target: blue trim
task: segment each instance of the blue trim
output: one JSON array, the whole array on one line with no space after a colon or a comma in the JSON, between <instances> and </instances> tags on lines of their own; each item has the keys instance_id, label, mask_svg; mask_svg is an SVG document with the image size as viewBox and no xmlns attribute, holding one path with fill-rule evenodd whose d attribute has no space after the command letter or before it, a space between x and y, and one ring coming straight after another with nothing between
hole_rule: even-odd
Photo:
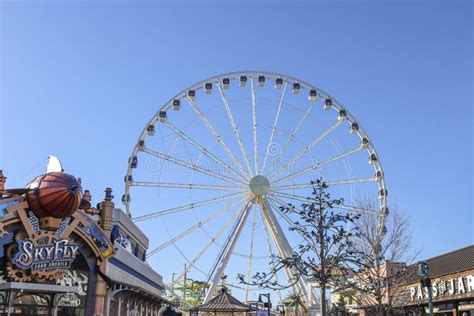
<instances>
[{"instance_id":1,"label":"blue trim","mask_svg":"<svg viewBox=\"0 0 474 316\"><path fill-rule=\"evenodd\" d=\"M165 288L161 285L149 279L140 273L132 269L131 268L115 258L112 258L108 259L109 263L114 265L124 271L132 275L150 285L160 290L164 290Z\"/></svg>"}]
</instances>

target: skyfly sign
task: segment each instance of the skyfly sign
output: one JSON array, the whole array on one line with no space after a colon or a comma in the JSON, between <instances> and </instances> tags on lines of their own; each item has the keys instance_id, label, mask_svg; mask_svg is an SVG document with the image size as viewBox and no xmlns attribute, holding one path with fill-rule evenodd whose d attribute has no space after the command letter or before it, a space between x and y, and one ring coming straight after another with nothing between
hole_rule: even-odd
<instances>
[{"instance_id":1,"label":"skyfly sign","mask_svg":"<svg viewBox=\"0 0 474 316\"><path fill-rule=\"evenodd\" d=\"M74 243L70 243L68 239L54 240L51 243L38 245L29 239L18 240L19 251L13 258L13 264L22 269L34 271L37 270L47 270L66 269L70 268L78 253L79 246Z\"/></svg>"}]
</instances>

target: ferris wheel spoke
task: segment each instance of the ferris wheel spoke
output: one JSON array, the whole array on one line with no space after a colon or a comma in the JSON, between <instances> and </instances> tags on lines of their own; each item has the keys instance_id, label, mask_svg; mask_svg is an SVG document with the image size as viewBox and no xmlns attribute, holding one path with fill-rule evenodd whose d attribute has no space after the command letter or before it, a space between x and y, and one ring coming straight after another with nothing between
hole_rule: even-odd
<instances>
[{"instance_id":1,"label":"ferris wheel spoke","mask_svg":"<svg viewBox=\"0 0 474 316\"><path fill-rule=\"evenodd\" d=\"M341 185L360 183L373 182L377 182L379 178L375 177L369 177L365 178L354 178L350 179L336 180L324 181L328 186ZM291 190L295 189L312 188L313 184L309 183L305 183L303 184L295 184L279 186L273 186L272 188L275 190Z\"/></svg>"},{"instance_id":2,"label":"ferris wheel spoke","mask_svg":"<svg viewBox=\"0 0 474 316\"><path fill-rule=\"evenodd\" d=\"M203 184L183 183L176 183L154 182L138 181L130 182L130 186L152 187L167 188L189 189L202 190L206 190L229 191L242 191L247 190L247 187L239 186L241 187L234 186L212 185Z\"/></svg>"},{"instance_id":3,"label":"ferris wheel spoke","mask_svg":"<svg viewBox=\"0 0 474 316\"><path fill-rule=\"evenodd\" d=\"M278 213L285 219L290 226L291 227L295 227L294 223L291 219L285 212L278 208L277 209ZM285 205L285 206L289 204L275 196L271 197L268 199L274 201L275 204L276 202L277 208L280 204L281 206ZM314 243L307 238L307 237L300 233L298 234L304 239L311 244L313 244ZM293 209L297 211L299 211L298 207L297 207L293 205ZM332 230L336 233L337 233L333 228Z\"/></svg>"},{"instance_id":4,"label":"ferris wheel spoke","mask_svg":"<svg viewBox=\"0 0 474 316\"><path fill-rule=\"evenodd\" d=\"M186 262L187 263L191 262L180 248L175 245L177 244L173 244L173 245L175 248L183 258ZM206 272L202 269L197 266L194 266L195 270L199 272L204 276L206 275Z\"/></svg>"},{"instance_id":5,"label":"ferris wheel spoke","mask_svg":"<svg viewBox=\"0 0 474 316\"><path fill-rule=\"evenodd\" d=\"M269 154L274 135L279 118L280 113L281 109L284 99L287 86L287 82L285 81L277 110L277 111L274 122L269 140L267 146L266 152L262 169L262 174L266 173L265 172L266 167Z\"/></svg>"},{"instance_id":6,"label":"ferris wheel spoke","mask_svg":"<svg viewBox=\"0 0 474 316\"><path fill-rule=\"evenodd\" d=\"M230 178L224 175L216 173L208 169L203 168L194 164L178 159L166 154L147 148L143 148L143 152L147 153L167 161L171 162L175 164L186 168L192 170L208 175L212 177L220 179L228 182L246 185L246 183L240 180L236 179Z\"/></svg>"},{"instance_id":7,"label":"ferris wheel spoke","mask_svg":"<svg viewBox=\"0 0 474 316\"><path fill-rule=\"evenodd\" d=\"M245 176L241 174L236 172L233 168L224 162L206 148L193 139L188 135L182 131L177 128L172 124L168 121L165 121L164 124L178 135L196 148L203 154L208 157L228 171L236 176L237 176L244 180L248 180Z\"/></svg>"},{"instance_id":8,"label":"ferris wheel spoke","mask_svg":"<svg viewBox=\"0 0 474 316\"><path fill-rule=\"evenodd\" d=\"M286 150L293 140L297 134L306 119L307 118L314 107L316 103L316 102L311 104L309 108L308 108L300 119L292 133L289 137L287 141L278 154L273 160L271 166L271 170L275 170L275 168L277 164L280 160L282 156L286 151Z\"/></svg>"},{"instance_id":9,"label":"ferris wheel spoke","mask_svg":"<svg viewBox=\"0 0 474 316\"><path fill-rule=\"evenodd\" d=\"M268 201L272 207L276 209L277 213L286 221L290 228L294 226L294 222L290 217L290 216L283 211L282 212L281 208L286 207L291 203L289 203L284 200L286 198L284 197L279 197L273 194L268 194L267 197ZM298 209L295 206L294 209Z\"/></svg>"},{"instance_id":10,"label":"ferris wheel spoke","mask_svg":"<svg viewBox=\"0 0 474 316\"><path fill-rule=\"evenodd\" d=\"M280 197L273 194L269 194L271 195L268 195L268 199L272 205L272 206L276 207L276 209L278 212L285 220L290 226L294 226L294 222L290 217L289 215L282 211L281 212L281 207L287 207L289 203L285 202L284 198L287 198L285 197ZM296 205L295 207L294 205L294 209L297 209Z\"/></svg>"},{"instance_id":11,"label":"ferris wheel spoke","mask_svg":"<svg viewBox=\"0 0 474 316\"><path fill-rule=\"evenodd\" d=\"M177 282L179 280L187 273L188 273L191 267L193 267L198 268L195 266L198 260L205 254L212 244L214 244L216 241L230 225L230 224L234 222L238 215L240 211L240 209L238 209L227 221L218 232L214 235L209 240L205 246L188 264L185 270L181 272L179 276L177 277L175 282L170 284L170 287L173 287Z\"/></svg>"},{"instance_id":12,"label":"ferris wheel spoke","mask_svg":"<svg viewBox=\"0 0 474 316\"><path fill-rule=\"evenodd\" d=\"M258 167L258 155L257 134L257 128L256 107L256 102L255 89L254 85L253 78L251 78L251 91L252 107L253 127L253 132L254 150L254 154L255 174L257 175L259 174Z\"/></svg>"},{"instance_id":13,"label":"ferris wheel spoke","mask_svg":"<svg viewBox=\"0 0 474 316\"><path fill-rule=\"evenodd\" d=\"M241 138L240 133L237 126L233 115L228 102L222 89L219 84L218 86L217 84L220 95L225 108L228 118L233 130L233 132L236 138L243 158L248 170L248 173L252 176L254 176L254 174L249 161L244 145Z\"/></svg>"},{"instance_id":14,"label":"ferris wheel spoke","mask_svg":"<svg viewBox=\"0 0 474 316\"><path fill-rule=\"evenodd\" d=\"M221 196L198 202L172 208L165 210L160 211L151 213L146 215L139 216L132 219L135 223L136 222L147 220L152 218L164 216L175 213L192 209L207 205L224 201L242 194L241 192L234 193L227 195Z\"/></svg>"},{"instance_id":15,"label":"ferris wheel spoke","mask_svg":"<svg viewBox=\"0 0 474 316\"><path fill-rule=\"evenodd\" d=\"M331 126L325 131L316 139L310 144L307 146L298 154L285 164L273 175L272 175L270 179L274 179L277 176L281 174L287 169L294 164L300 159L307 153L310 151L325 138L335 129L343 122L341 121L337 121L336 123Z\"/></svg>"},{"instance_id":16,"label":"ferris wheel spoke","mask_svg":"<svg viewBox=\"0 0 474 316\"><path fill-rule=\"evenodd\" d=\"M225 152L231 160L239 169L239 170L249 178L251 177L244 169L241 163L237 159L230 149L225 143L223 139L218 133L217 131L204 114L199 108L196 103L188 98L186 98L187 101L198 116L202 122L208 129L215 138L217 142ZM220 90L219 84L217 85L219 89Z\"/></svg>"},{"instance_id":17,"label":"ferris wheel spoke","mask_svg":"<svg viewBox=\"0 0 474 316\"><path fill-rule=\"evenodd\" d=\"M350 205L340 204L339 205L335 204L334 203L333 208L342 209L352 211L363 214L377 215L380 214L376 211ZM309 203L308 197L300 196L301 195L290 194L279 192L272 192L272 194L278 197L282 197L299 201L307 203Z\"/></svg>"},{"instance_id":18,"label":"ferris wheel spoke","mask_svg":"<svg viewBox=\"0 0 474 316\"><path fill-rule=\"evenodd\" d=\"M334 208L336 208L351 211L361 214L367 214L377 216L380 214L379 212L369 209L353 206L351 205L340 204L338 205L334 205Z\"/></svg>"},{"instance_id":19,"label":"ferris wheel spoke","mask_svg":"<svg viewBox=\"0 0 474 316\"><path fill-rule=\"evenodd\" d=\"M287 239L282 229L278 220L275 215L269 202L267 198L265 198L260 205L265 225L267 226L274 242L277 250L281 258L286 258L291 257L293 252L292 248ZM303 297L307 297L307 289L305 281L303 279L299 279L293 286L293 290L297 293L301 291ZM292 282L292 277L294 270L288 267L285 267L285 271L289 282Z\"/></svg>"},{"instance_id":20,"label":"ferris wheel spoke","mask_svg":"<svg viewBox=\"0 0 474 316\"><path fill-rule=\"evenodd\" d=\"M313 170L317 169L325 165L329 164L345 157L349 155L359 151L365 147L362 146L357 146L357 147L330 158L322 162L308 167L291 174L285 177L273 181L273 185L284 181L287 181L301 175Z\"/></svg>"},{"instance_id":21,"label":"ferris wheel spoke","mask_svg":"<svg viewBox=\"0 0 474 316\"><path fill-rule=\"evenodd\" d=\"M282 197L290 199L297 200L303 202L308 202L308 198L303 196L292 194L276 191L272 191L274 190L270 191L270 196L275 196Z\"/></svg>"},{"instance_id":22,"label":"ferris wheel spoke","mask_svg":"<svg viewBox=\"0 0 474 316\"><path fill-rule=\"evenodd\" d=\"M245 291L245 300L247 303L248 299L248 295L250 283L250 277L252 269L253 254L254 248L254 240L256 229L256 221L257 213L255 205L254 204L253 214L252 231L250 241L250 251L248 261L247 279L247 283Z\"/></svg>"},{"instance_id":23,"label":"ferris wheel spoke","mask_svg":"<svg viewBox=\"0 0 474 316\"><path fill-rule=\"evenodd\" d=\"M242 199L234 203L226 206L220 209L209 216L203 220L188 228L181 233L164 243L153 249L147 256L148 258L152 256L161 251L182 238L188 235L197 229L222 215L230 209L237 205Z\"/></svg>"},{"instance_id":24,"label":"ferris wheel spoke","mask_svg":"<svg viewBox=\"0 0 474 316\"><path fill-rule=\"evenodd\" d=\"M290 216L280 209L280 207L289 205L284 200L280 199L276 196L269 195L268 198L270 205L275 208L278 214L288 223L289 227L295 227L294 222L290 217ZM307 241L311 243L311 241L307 239L307 237L302 234L298 232L299 237L300 236ZM295 209L297 209L296 206Z\"/></svg>"}]
</instances>

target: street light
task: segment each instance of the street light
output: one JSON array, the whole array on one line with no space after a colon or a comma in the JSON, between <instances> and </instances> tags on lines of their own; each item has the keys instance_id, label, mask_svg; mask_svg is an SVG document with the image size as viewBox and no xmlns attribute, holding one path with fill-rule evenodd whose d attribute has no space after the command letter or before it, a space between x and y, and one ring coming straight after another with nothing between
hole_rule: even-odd
<instances>
[{"instance_id":1,"label":"street light","mask_svg":"<svg viewBox=\"0 0 474 316\"><path fill-rule=\"evenodd\" d=\"M258 301L258 302L263 303L264 303L264 307L268 308L267 309L267 315L270 316L270 310L271 306L270 293L266 293L268 294L259 294ZM267 298L267 302L263 302L262 300L262 296L265 296Z\"/></svg>"},{"instance_id":2,"label":"street light","mask_svg":"<svg viewBox=\"0 0 474 316\"><path fill-rule=\"evenodd\" d=\"M285 315L285 306L283 304L279 304L278 306L277 304L277 311L279 311L281 315Z\"/></svg>"},{"instance_id":3,"label":"street light","mask_svg":"<svg viewBox=\"0 0 474 316\"><path fill-rule=\"evenodd\" d=\"M417 274L420 278L421 288L426 287L427 287L428 291L429 312L430 316L433 316L433 306L431 280L429 276L429 267L428 263L424 261L420 261L419 263L418 261L418 272Z\"/></svg>"},{"instance_id":4,"label":"street light","mask_svg":"<svg viewBox=\"0 0 474 316\"><path fill-rule=\"evenodd\" d=\"M255 315L257 316L258 312L258 303L256 302L250 302L249 305L249 309L251 313L253 310L253 305L255 308Z\"/></svg>"}]
</instances>

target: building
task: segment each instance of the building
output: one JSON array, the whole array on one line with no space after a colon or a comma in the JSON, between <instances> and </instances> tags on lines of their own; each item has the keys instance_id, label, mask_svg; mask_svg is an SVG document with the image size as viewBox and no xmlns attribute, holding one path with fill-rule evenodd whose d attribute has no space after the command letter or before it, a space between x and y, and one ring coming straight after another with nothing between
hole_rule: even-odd
<instances>
[{"instance_id":1,"label":"building","mask_svg":"<svg viewBox=\"0 0 474 316\"><path fill-rule=\"evenodd\" d=\"M128 217L119 209L115 209L111 189L106 189L104 198L95 208L91 206L91 194L86 190L83 195L80 180L63 172L61 168L51 171L48 165L48 171L35 179L24 188L18 189L5 189L6 178L0 169L0 315L65 315L69 316L136 315L159 315L165 306L170 307L172 303L163 298L164 288L162 277L146 263L146 253L148 246L148 239Z\"/></svg>"},{"instance_id":2,"label":"building","mask_svg":"<svg viewBox=\"0 0 474 316\"><path fill-rule=\"evenodd\" d=\"M474 316L474 245L473 245L425 260L429 266L429 275L432 286L434 313L441 316ZM419 265L415 264L407 266L402 263L385 263L382 270L383 274L381 278L390 279L390 275L397 275L396 279L387 283L384 292L383 303L390 314L405 315L424 315L429 314L428 305L428 288L421 285L420 279L417 275ZM344 314L357 315L374 315L374 307L376 303L373 298L351 287L334 293L331 297L331 304L335 310L343 304Z\"/></svg>"},{"instance_id":3,"label":"building","mask_svg":"<svg viewBox=\"0 0 474 316\"><path fill-rule=\"evenodd\" d=\"M438 315L448 315L474 316L474 244L470 246L431 258L425 261L429 264L429 274L432 285L434 313ZM395 310L401 313L412 315L422 315L428 313L428 289L421 286L418 276L416 275L417 269L417 265L413 265L409 267L406 278L396 289L397 294L393 304Z\"/></svg>"},{"instance_id":4,"label":"building","mask_svg":"<svg viewBox=\"0 0 474 316\"><path fill-rule=\"evenodd\" d=\"M384 310L388 309L392 304L392 300L395 295L393 287L399 276L403 275L408 266L404 263L385 261L377 268L373 268L359 273L349 278L347 283L352 285L332 293L330 304L333 310L343 309L345 314L354 315L370 315L376 312L374 306L378 305L379 297L384 306ZM374 285L379 278L383 284L379 287ZM364 292L359 289L366 289ZM371 286L372 290L368 290Z\"/></svg>"},{"instance_id":5,"label":"building","mask_svg":"<svg viewBox=\"0 0 474 316\"><path fill-rule=\"evenodd\" d=\"M107 276L109 288L107 294L106 302L108 315L130 315L131 312L137 315L157 315L163 305L172 305L171 302L163 298L165 287L164 289L162 276L152 269L146 261L146 252L148 248L148 239L143 233L121 209L114 209L112 224L111 238L114 245L115 255L106 261L105 275Z\"/></svg>"}]
</instances>

